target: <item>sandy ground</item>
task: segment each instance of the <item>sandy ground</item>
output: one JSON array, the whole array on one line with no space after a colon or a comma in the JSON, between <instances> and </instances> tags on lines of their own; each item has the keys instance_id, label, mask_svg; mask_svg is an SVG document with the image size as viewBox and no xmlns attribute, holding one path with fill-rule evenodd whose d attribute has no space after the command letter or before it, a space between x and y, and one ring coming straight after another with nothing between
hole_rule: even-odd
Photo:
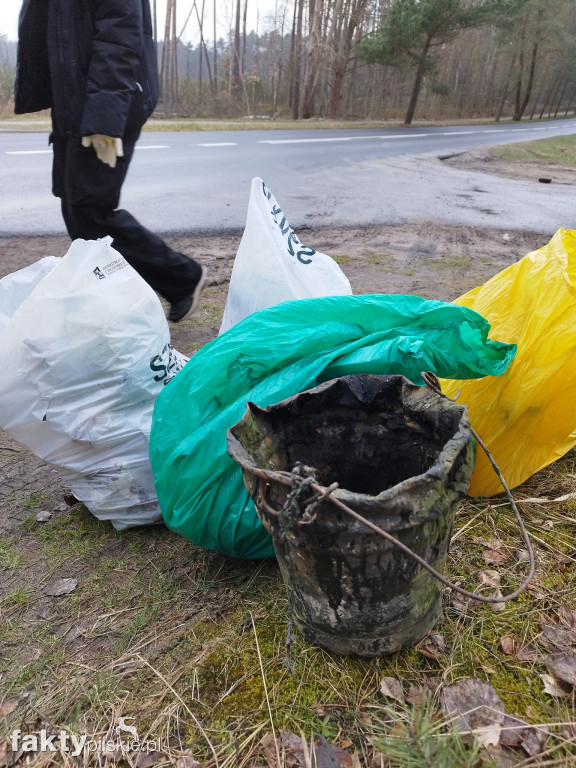
<instances>
[{"instance_id":1,"label":"sandy ground","mask_svg":"<svg viewBox=\"0 0 576 768\"><path fill-rule=\"evenodd\" d=\"M453 156L444 160L449 165L467 170L472 170L507 178L538 181L542 183L565 184L576 184L576 170L571 166L565 166L554 164L506 162L494 158L486 150L478 149Z\"/></svg>"}]
</instances>

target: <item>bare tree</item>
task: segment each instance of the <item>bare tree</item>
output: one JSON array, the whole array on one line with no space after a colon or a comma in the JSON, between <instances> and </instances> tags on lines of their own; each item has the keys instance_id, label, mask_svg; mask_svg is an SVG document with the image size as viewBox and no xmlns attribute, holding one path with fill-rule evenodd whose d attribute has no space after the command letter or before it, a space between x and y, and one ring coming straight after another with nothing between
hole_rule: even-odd
<instances>
[{"instance_id":1,"label":"bare tree","mask_svg":"<svg viewBox=\"0 0 576 768\"><path fill-rule=\"evenodd\" d=\"M314 102L316 89L320 73L320 51L322 31L322 26L324 6L325 0L310 0L309 5L310 27L307 44L306 59L306 68L304 78L301 111L301 118L308 119L314 114Z\"/></svg>"},{"instance_id":2,"label":"bare tree","mask_svg":"<svg viewBox=\"0 0 576 768\"><path fill-rule=\"evenodd\" d=\"M295 120L299 118L300 114L300 93L302 62L302 54L303 44L302 40L304 8L304 0L297 0L294 6L294 13L292 29L290 59L289 99L291 116Z\"/></svg>"}]
</instances>

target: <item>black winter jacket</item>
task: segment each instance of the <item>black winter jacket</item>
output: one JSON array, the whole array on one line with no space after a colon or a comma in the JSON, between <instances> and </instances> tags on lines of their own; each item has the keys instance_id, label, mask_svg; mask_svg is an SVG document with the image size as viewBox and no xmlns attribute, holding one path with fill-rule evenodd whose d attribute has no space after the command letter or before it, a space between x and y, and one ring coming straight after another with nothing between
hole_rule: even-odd
<instances>
[{"instance_id":1,"label":"black winter jacket","mask_svg":"<svg viewBox=\"0 0 576 768\"><path fill-rule=\"evenodd\" d=\"M155 44L153 40L149 0L24 0L20 14L17 68L15 88L15 112L19 114L52 108L53 128L60 133L79 135L101 134L121 138L127 129L141 127L152 112L158 100L158 73Z\"/></svg>"}]
</instances>

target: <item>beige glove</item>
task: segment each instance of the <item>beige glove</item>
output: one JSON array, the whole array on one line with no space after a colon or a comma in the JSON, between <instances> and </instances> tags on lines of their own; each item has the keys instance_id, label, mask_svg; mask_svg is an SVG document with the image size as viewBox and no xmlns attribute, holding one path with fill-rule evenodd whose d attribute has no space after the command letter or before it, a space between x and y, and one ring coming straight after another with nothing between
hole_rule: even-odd
<instances>
[{"instance_id":1,"label":"beige glove","mask_svg":"<svg viewBox=\"0 0 576 768\"><path fill-rule=\"evenodd\" d=\"M82 145L85 147L93 146L96 152L97 157L104 163L108 165L112 168L116 168L116 163L117 157L123 157L123 145L121 139L98 134L87 136L82 137Z\"/></svg>"}]
</instances>

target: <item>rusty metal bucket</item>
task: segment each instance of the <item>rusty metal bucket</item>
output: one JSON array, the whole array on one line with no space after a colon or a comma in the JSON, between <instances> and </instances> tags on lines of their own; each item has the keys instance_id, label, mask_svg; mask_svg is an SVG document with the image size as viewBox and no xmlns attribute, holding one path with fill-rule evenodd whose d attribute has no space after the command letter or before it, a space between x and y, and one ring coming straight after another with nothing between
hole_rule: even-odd
<instances>
[{"instance_id":1,"label":"rusty metal bucket","mask_svg":"<svg viewBox=\"0 0 576 768\"><path fill-rule=\"evenodd\" d=\"M242 467L244 480L262 522L272 536L277 559L286 586L293 619L307 640L335 653L369 656L384 655L415 644L427 634L442 613L442 584L411 557L341 510L328 498L311 500L310 482L323 486L339 483L332 495L384 531L388 532L442 573L449 546L455 509L468 488L474 463L474 449L466 407L448 400L397 375L382 376L360 375L338 378L264 409L249 402L243 419L228 430L228 452Z\"/></svg>"}]
</instances>

